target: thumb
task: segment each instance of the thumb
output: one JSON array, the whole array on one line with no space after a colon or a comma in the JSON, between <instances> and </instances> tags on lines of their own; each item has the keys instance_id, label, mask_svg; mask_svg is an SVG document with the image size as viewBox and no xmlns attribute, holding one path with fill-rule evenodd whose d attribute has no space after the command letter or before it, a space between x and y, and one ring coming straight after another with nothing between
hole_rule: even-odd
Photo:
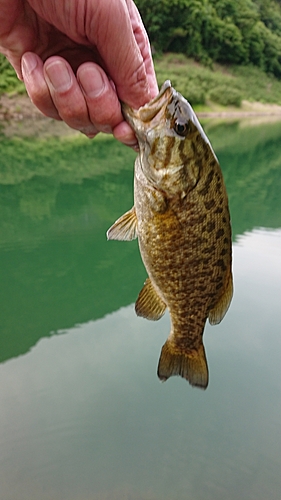
<instances>
[{"instance_id":1,"label":"thumb","mask_svg":"<svg viewBox=\"0 0 281 500\"><path fill-rule=\"evenodd\" d=\"M101 0L98 13L93 19L94 25L90 31L89 39L91 43L96 45L105 65L107 72L114 82L119 99L127 103L132 107L137 108L143 105L158 93L158 89L151 56L149 43L147 35L136 7L131 0L123 1Z\"/></svg>"}]
</instances>

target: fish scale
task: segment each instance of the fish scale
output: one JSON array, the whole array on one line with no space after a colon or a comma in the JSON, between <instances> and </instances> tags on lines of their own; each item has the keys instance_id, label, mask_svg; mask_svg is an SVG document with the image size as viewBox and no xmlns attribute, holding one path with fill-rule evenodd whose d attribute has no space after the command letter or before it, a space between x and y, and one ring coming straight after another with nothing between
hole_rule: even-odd
<instances>
[{"instance_id":1,"label":"fish scale","mask_svg":"<svg viewBox=\"0 0 281 500\"><path fill-rule=\"evenodd\" d=\"M108 239L127 240L138 238L141 256L149 276L136 302L137 315L150 319L159 319L168 307L171 319L171 332L161 351L158 367L158 377L164 381L173 375L179 375L188 380L191 385L206 389L208 382L208 367L203 342L204 329L207 318L211 324L219 323L224 316L230 304L233 291L231 265L231 230L227 196L220 167L213 149L189 103L166 81L162 87L158 96L137 111L123 104L123 115L135 131L139 144L139 154L135 161L134 195L134 207L116 221L107 233Z\"/></svg>"}]
</instances>

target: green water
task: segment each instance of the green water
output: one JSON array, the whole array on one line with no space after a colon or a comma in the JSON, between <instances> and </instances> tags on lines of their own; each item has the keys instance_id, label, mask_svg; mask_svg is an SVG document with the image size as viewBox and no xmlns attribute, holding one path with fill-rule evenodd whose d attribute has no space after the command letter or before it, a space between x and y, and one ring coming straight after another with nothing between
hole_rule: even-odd
<instances>
[{"instance_id":1,"label":"green water","mask_svg":"<svg viewBox=\"0 0 281 500\"><path fill-rule=\"evenodd\" d=\"M136 243L106 242L105 232L115 219L132 206L132 172L134 153L111 139L91 141L83 138L0 138L0 449L0 500L241 500L280 500L280 406L281 192L281 122L272 125L218 124L206 123L205 127L221 163L229 196L233 233L235 295L230 310L218 327L205 327L205 342L210 372L210 384L206 392L193 389L183 380L175 378L162 385L155 376L159 353L169 331L169 315L155 323L135 317L133 303L146 276Z\"/></svg>"}]
</instances>

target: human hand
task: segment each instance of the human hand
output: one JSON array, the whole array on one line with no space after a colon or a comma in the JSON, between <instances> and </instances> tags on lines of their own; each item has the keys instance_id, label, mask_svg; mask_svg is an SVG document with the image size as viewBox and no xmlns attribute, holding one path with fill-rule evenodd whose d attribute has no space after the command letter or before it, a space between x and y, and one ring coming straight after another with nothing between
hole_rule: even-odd
<instances>
[{"instance_id":1,"label":"human hand","mask_svg":"<svg viewBox=\"0 0 281 500\"><path fill-rule=\"evenodd\" d=\"M93 137L99 132L113 133L118 140L130 146L136 145L136 139L130 126L124 121L121 111L120 100L136 108L146 103L158 93L158 89L147 35L133 0L0 0L0 52L4 53L15 69L19 78L24 81L28 94L35 105L47 116L64 121L71 127L79 130L89 137Z\"/></svg>"}]
</instances>

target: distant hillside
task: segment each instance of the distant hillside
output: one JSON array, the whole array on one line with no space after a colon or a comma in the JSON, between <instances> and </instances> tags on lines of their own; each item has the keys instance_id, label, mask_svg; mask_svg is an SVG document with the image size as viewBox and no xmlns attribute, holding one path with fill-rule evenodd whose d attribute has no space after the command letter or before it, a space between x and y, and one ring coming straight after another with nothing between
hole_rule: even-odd
<instances>
[{"instance_id":1,"label":"distant hillside","mask_svg":"<svg viewBox=\"0 0 281 500\"><path fill-rule=\"evenodd\" d=\"M214 103L223 107L229 106L240 107L244 101L267 103L281 105L281 80L253 65L224 65L214 62L211 68L179 53L172 53L162 54L156 53L153 58L159 87L167 79L171 80L173 86L187 98L197 111L211 111L210 104ZM18 99L1 99L1 94L18 93L25 93L25 87L17 78L13 69L0 53L0 117L11 117L18 111L21 115L26 115L24 103ZM1 56L3 64L1 68Z\"/></svg>"},{"instance_id":2,"label":"distant hillside","mask_svg":"<svg viewBox=\"0 0 281 500\"><path fill-rule=\"evenodd\" d=\"M182 54L169 53L161 55L155 55L154 62L158 81L160 86L166 79L170 79L174 87L187 98L197 111L211 110L204 106L210 107L210 103L215 103L225 107L228 106L240 107L244 101L278 104L281 105L281 80L271 74L266 73L259 68L253 65L222 65L214 62L211 68L186 57Z\"/></svg>"},{"instance_id":3,"label":"distant hillside","mask_svg":"<svg viewBox=\"0 0 281 500\"><path fill-rule=\"evenodd\" d=\"M153 49L157 76L160 85L167 78L171 79L174 86L188 98L193 105L205 105L210 101L224 105L239 106L243 100L257 101L281 104L281 0L135 0L147 29ZM0 94L12 92L25 93L25 87L18 79L5 57L0 54ZM175 58L174 53L178 54Z\"/></svg>"},{"instance_id":4,"label":"distant hillside","mask_svg":"<svg viewBox=\"0 0 281 500\"><path fill-rule=\"evenodd\" d=\"M281 0L152 0L136 0L151 41L155 51L168 52L180 52L206 64L210 64L214 61L226 64L252 64L277 77L281 78Z\"/></svg>"}]
</instances>

